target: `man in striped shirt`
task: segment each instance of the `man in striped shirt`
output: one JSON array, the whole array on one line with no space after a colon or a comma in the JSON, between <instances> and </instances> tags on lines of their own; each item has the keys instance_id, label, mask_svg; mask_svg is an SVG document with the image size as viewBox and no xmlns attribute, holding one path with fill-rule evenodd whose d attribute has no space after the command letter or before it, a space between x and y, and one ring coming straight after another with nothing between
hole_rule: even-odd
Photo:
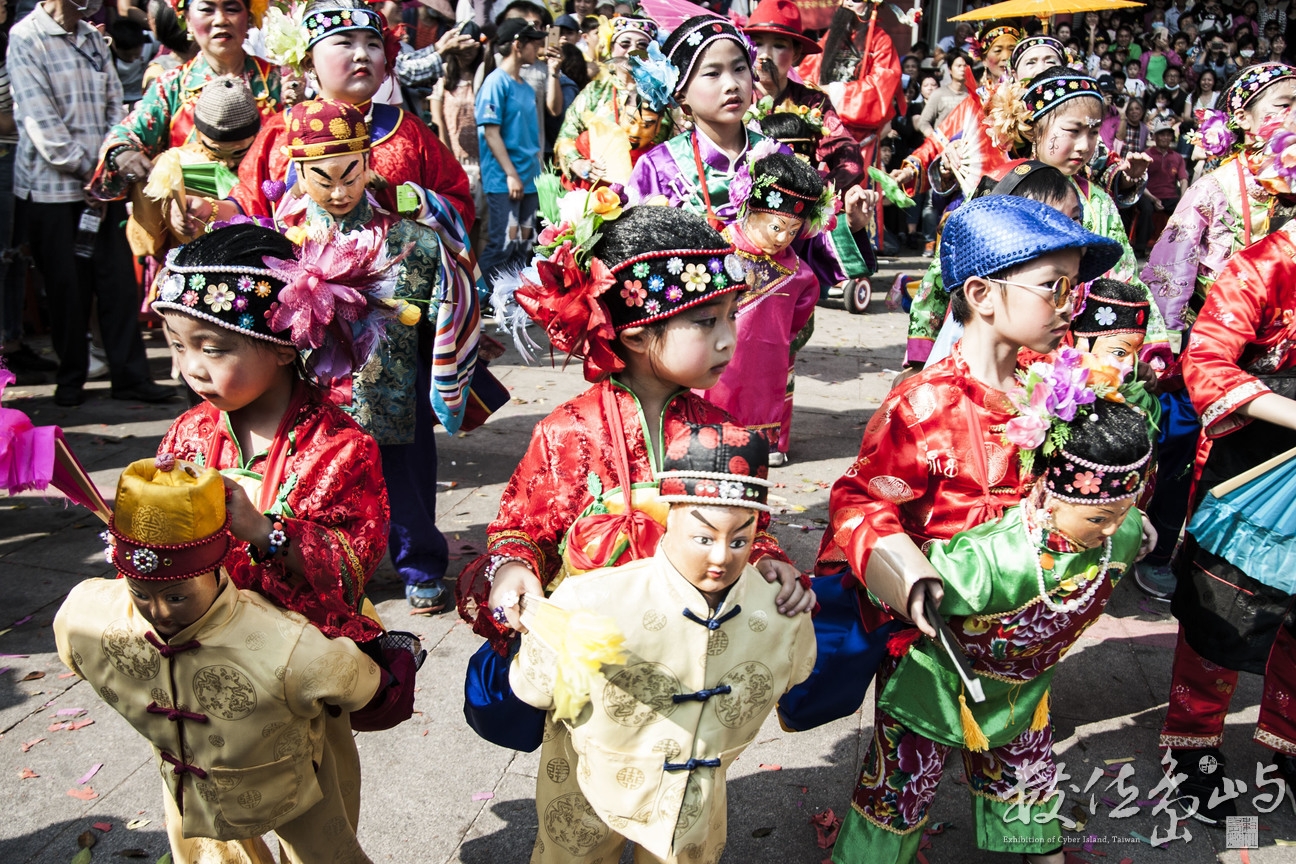
<instances>
[{"instance_id":1,"label":"man in striped shirt","mask_svg":"<svg viewBox=\"0 0 1296 864\"><path fill-rule=\"evenodd\" d=\"M61 406L82 404L89 357L87 333L91 303L97 300L100 329L110 368L113 398L158 402L174 397L174 390L152 382L136 317L138 299L129 252L122 227L125 217L124 203L91 202L84 191L96 163L97 152L107 132L123 116L122 88L102 34L81 19L95 12L100 0L88 0L94 9L68 0L45 0L11 30L7 61L20 139L15 162L14 193L17 199L17 224L23 227L36 265L43 277L50 310L53 343L60 360L54 401ZM87 259L73 254L83 214L91 206L102 216Z\"/></svg>"}]
</instances>

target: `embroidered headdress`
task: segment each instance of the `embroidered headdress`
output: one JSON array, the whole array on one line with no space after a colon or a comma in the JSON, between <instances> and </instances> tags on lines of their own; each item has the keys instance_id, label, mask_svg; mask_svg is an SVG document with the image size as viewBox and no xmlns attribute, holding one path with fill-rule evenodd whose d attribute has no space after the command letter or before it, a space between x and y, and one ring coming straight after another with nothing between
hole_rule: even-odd
<instances>
[{"instance_id":1,"label":"embroidered headdress","mask_svg":"<svg viewBox=\"0 0 1296 864\"><path fill-rule=\"evenodd\" d=\"M708 14L687 19L672 32L666 43L666 56L679 71L679 77L675 89L676 96L687 86L698 60L713 43L727 39L735 42L747 53L749 60L754 63L755 49L749 39L729 20Z\"/></svg>"},{"instance_id":2,"label":"embroidered headdress","mask_svg":"<svg viewBox=\"0 0 1296 864\"><path fill-rule=\"evenodd\" d=\"M659 31L657 23L651 19L642 17L616 16L611 21L612 42L625 31L635 31L643 34L652 42L656 41Z\"/></svg>"},{"instance_id":3,"label":"embroidered headdress","mask_svg":"<svg viewBox=\"0 0 1296 864\"><path fill-rule=\"evenodd\" d=\"M1091 97L1101 101L1102 97L1097 81L1089 76L1078 74L1068 74L1052 77L1038 76L1025 86L1022 98L1031 115L1031 120L1036 120L1055 109L1060 105L1074 98Z\"/></svg>"},{"instance_id":4,"label":"embroidered headdress","mask_svg":"<svg viewBox=\"0 0 1296 864\"><path fill-rule=\"evenodd\" d=\"M1028 51L1038 47L1050 47L1056 52L1058 59L1058 64L1064 64L1067 59L1067 52L1063 43L1055 37L1045 34L1032 35L1020 39L1012 51L1010 62L1011 67L1015 70L1018 63Z\"/></svg>"},{"instance_id":5,"label":"embroidered headdress","mask_svg":"<svg viewBox=\"0 0 1296 864\"><path fill-rule=\"evenodd\" d=\"M968 44L969 52L978 60L983 60L987 55L990 48L997 39L1009 35L1019 41L1026 35L1019 28L1009 25L987 24Z\"/></svg>"},{"instance_id":6,"label":"embroidered headdress","mask_svg":"<svg viewBox=\"0 0 1296 864\"><path fill-rule=\"evenodd\" d=\"M1219 157L1227 155L1243 143L1244 138L1233 117L1234 112L1245 109L1269 86L1280 81L1296 78L1296 68L1283 63L1260 63L1245 68L1232 79L1218 101L1224 110L1210 109L1201 109L1194 113L1199 129L1189 138L1209 155Z\"/></svg>"},{"instance_id":7,"label":"embroidered headdress","mask_svg":"<svg viewBox=\"0 0 1296 864\"><path fill-rule=\"evenodd\" d=\"M290 159L306 161L353 153L361 153L370 151L370 130L364 114L351 104L335 100L320 100L300 102L289 110L285 119L286 143L281 149Z\"/></svg>"},{"instance_id":8,"label":"embroidered headdress","mask_svg":"<svg viewBox=\"0 0 1296 864\"><path fill-rule=\"evenodd\" d=\"M229 530L229 517L225 504L225 486L218 471L177 460L168 454L132 463L120 476L108 531L104 532L108 558L121 574L134 579L163 582L183 580L216 569L231 555L234 545Z\"/></svg>"},{"instance_id":9,"label":"embroidered headdress","mask_svg":"<svg viewBox=\"0 0 1296 864\"><path fill-rule=\"evenodd\" d=\"M1143 291L1132 285L1112 279L1097 279L1090 284L1083 306L1077 310L1071 322L1070 331L1076 337L1093 338L1121 333L1134 333L1145 334L1150 310L1150 303Z\"/></svg>"},{"instance_id":10,"label":"embroidered headdress","mask_svg":"<svg viewBox=\"0 0 1296 864\"><path fill-rule=\"evenodd\" d=\"M663 459L663 471L657 475L659 486L658 500L664 502L732 506L768 511L767 496L771 483L767 478L769 444L765 438L743 427L732 424L697 425L688 423L668 444Z\"/></svg>"},{"instance_id":11,"label":"embroidered headdress","mask_svg":"<svg viewBox=\"0 0 1296 864\"><path fill-rule=\"evenodd\" d=\"M791 154L779 151L780 143L771 139L764 139L752 148L744 165L735 175L730 188L731 198L740 202L739 215L745 217L748 212L780 213L803 220L802 236L814 237L828 227L836 213L837 199L831 184L825 184L814 169ZM801 181L796 183L780 182L780 176Z\"/></svg>"},{"instance_id":12,"label":"embroidered headdress","mask_svg":"<svg viewBox=\"0 0 1296 864\"><path fill-rule=\"evenodd\" d=\"M369 30L381 37L385 34L385 23L383 17L377 12L366 7L355 8L333 8L313 10L304 15L302 22L306 35L306 49L308 50L325 38L339 32L354 30Z\"/></svg>"}]
</instances>

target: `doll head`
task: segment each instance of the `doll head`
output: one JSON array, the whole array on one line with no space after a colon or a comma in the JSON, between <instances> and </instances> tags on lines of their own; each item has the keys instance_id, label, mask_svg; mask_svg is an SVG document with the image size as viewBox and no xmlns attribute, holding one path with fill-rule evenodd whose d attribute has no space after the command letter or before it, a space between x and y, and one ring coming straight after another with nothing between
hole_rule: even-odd
<instances>
[{"instance_id":1,"label":"doll head","mask_svg":"<svg viewBox=\"0 0 1296 864\"><path fill-rule=\"evenodd\" d=\"M811 111L804 115L788 111L775 111L760 119L760 131L767 137L775 140L791 149L794 154L812 166L817 163L816 156L821 133L822 121L817 128L809 118L816 116Z\"/></svg>"},{"instance_id":2,"label":"doll head","mask_svg":"<svg viewBox=\"0 0 1296 864\"><path fill-rule=\"evenodd\" d=\"M635 98L633 94L629 94L625 109L620 114L620 123L628 138L632 150L641 150L652 146L661 129L662 113L643 100Z\"/></svg>"},{"instance_id":3,"label":"doll head","mask_svg":"<svg viewBox=\"0 0 1296 864\"><path fill-rule=\"evenodd\" d=\"M210 608L220 589L219 572L235 549L225 505L225 485L218 471L177 460L169 454L132 463L120 476L110 527L104 534L108 556L126 582L135 608L163 639L169 639L200 619Z\"/></svg>"},{"instance_id":4,"label":"doll head","mask_svg":"<svg viewBox=\"0 0 1296 864\"><path fill-rule=\"evenodd\" d=\"M1082 308L1077 311L1071 325L1076 347L1117 368L1128 369L1138 354L1145 340L1150 304L1144 292L1130 283L1104 278L1095 280L1090 286Z\"/></svg>"},{"instance_id":5,"label":"doll head","mask_svg":"<svg viewBox=\"0 0 1296 864\"><path fill-rule=\"evenodd\" d=\"M680 387L705 389L715 384L732 354L735 293L744 286L745 270L730 243L701 217L687 210L661 206L605 207L599 195L617 196L609 190L577 191L566 193L558 202L561 223L551 225L540 234L535 264L521 273L515 289L505 280L496 280L497 308L501 307L500 293L511 291L525 314L544 327L550 342L559 350L584 359L585 378L594 382L628 368Z\"/></svg>"},{"instance_id":6,"label":"doll head","mask_svg":"<svg viewBox=\"0 0 1296 864\"><path fill-rule=\"evenodd\" d=\"M806 221L819 208L825 185L818 173L802 160L790 154L776 152L757 160L751 168L751 190L743 205L743 232L765 255L778 256L799 236Z\"/></svg>"},{"instance_id":7,"label":"doll head","mask_svg":"<svg viewBox=\"0 0 1296 864\"><path fill-rule=\"evenodd\" d=\"M735 424L695 425L689 424L668 442L659 479L659 500L670 504L665 533L659 545L668 560L682 576L704 594L713 609L719 605L729 587L737 581L748 562L757 529L758 511L769 511L766 501L770 483L767 479L768 443L763 437Z\"/></svg>"},{"instance_id":8,"label":"doll head","mask_svg":"<svg viewBox=\"0 0 1296 864\"><path fill-rule=\"evenodd\" d=\"M196 139L211 159L222 163L231 168L236 168L260 131L261 119L256 102L247 83L239 76L223 76L205 84L195 102L193 116Z\"/></svg>"},{"instance_id":9,"label":"doll head","mask_svg":"<svg viewBox=\"0 0 1296 864\"><path fill-rule=\"evenodd\" d=\"M1065 442L1050 456L1039 460L1040 475L1032 497L1043 510L1045 525L1083 548L1094 548L1116 532L1142 490L1150 463L1152 448L1147 417L1142 412L1126 403L1099 398L1067 424Z\"/></svg>"},{"instance_id":10,"label":"doll head","mask_svg":"<svg viewBox=\"0 0 1296 864\"><path fill-rule=\"evenodd\" d=\"M368 123L360 110L345 102L329 100L311 100L294 106L285 118L287 155L295 162L298 188L332 216L344 216L363 200L370 175L369 165L370 135Z\"/></svg>"},{"instance_id":11,"label":"doll head","mask_svg":"<svg viewBox=\"0 0 1296 864\"><path fill-rule=\"evenodd\" d=\"M1102 117L1103 103L1097 80L1062 66L1056 66L1037 75L1025 88L1021 96L1026 111L1024 137L1032 143L1035 158L1062 171L1069 176L1078 175L1092 157L1098 144Z\"/></svg>"},{"instance_id":12,"label":"doll head","mask_svg":"<svg viewBox=\"0 0 1296 864\"><path fill-rule=\"evenodd\" d=\"M751 107L754 82L752 66L754 51L749 40L729 21L712 15L700 15L686 20L673 31L664 46L666 56L679 72L674 94L685 112L693 117L695 121L713 126L741 126L744 113Z\"/></svg>"}]
</instances>

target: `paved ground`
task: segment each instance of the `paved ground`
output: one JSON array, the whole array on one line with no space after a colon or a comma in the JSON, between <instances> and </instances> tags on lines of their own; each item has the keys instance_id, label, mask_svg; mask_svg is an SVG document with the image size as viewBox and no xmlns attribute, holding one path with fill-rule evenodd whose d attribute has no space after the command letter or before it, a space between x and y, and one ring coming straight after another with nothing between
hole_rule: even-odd
<instances>
[{"instance_id":1,"label":"paved ground","mask_svg":"<svg viewBox=\"0 0 1296 864\"><path fill-rule=\"evenodd\" d=\"M107 574L96 521L83 512L34 497L0 500L0 668L0 824L0 863L67 862L77 853L77 836L89 829L99 835L94 861L119 860L114 853L137 849L151 862L166 852L158 785L148 748L86 685L65 674L54 653L50 622L67 590L80 578ZM431 655L420 676L419 715L394 731L359 736L365 776L361 839L375 862L525 862L537 826L532 800L537 757L498 749L477 739L461 720L463 669L478 641L455 616L412 617L389 571L371 590L385 620L420 633ZM1095 785L1096 810L1073 844L1084 861L1107 863L1247 861L1226 851L1224 833L1190 825L1192 839L1158 851L1141 839L1167 820L1150 815L1157 771L1155 742L1166 700L1175 624L1129 582L1118 589L1107 617L1091 630L1062 665L1053 696L1060 757L1082 788L1096 767L1110 773ZM864 426L903 356L905 318L885 311L879 289L869 314L856 318L837 308L820 308L814 338L800 357L793 462L772 472L790 508L778 517L778 534L801 567L809 567L821 535L829 486L848 466ZM817 846L809 817L828 808L843 813L871 732L872 699L861 713L812 732L790 736L771 721L732 770L728 861L820 862L829 854ZM495 365L516 400L477 432L441 442L441 527L451 539L455 570L478 550L502 488L538 419L584 386L578 369L524 368L511 353ZM81 409L56 408L49 388L12 389L5 404L28 412L37 424L59 423L101 487L109 492L125 463L151 454L176 409L148 408L107 400L107 384L99 384ZM924 853L930 864L1012 860L977 852L961 765L953 758L937 799L933 820L946 824ZM1247 677L1236 696L1226 746L1231 776L1247 783L1240 812L1253 815L1254 766L1268 754L1249 740L1259 695L1258 680ZM1296 839L1296 818L1286 802L1259 820L1259 846L1248 854L1253 863L1296 861L1296 851L1274 844ZM1123 761L1132 759L1135 815L1116 820L1110 813L1125 797L1108 789ZM76 730L50 730L77 709L94 723ZM898 264L892 264L874 281L880 290L888 286ZM159 342L149 342L159 373L166 367ZM89 788L98 796L85 802L68 793ZM85 785L77 782L99 762L103 765ZM135 831L125 828L130 820L149 820ZM1064 809L1089 802L1075 794ZM112 826L106 834L91 827L95 822ZM25 768L39 776L21 780Z\"/></svg>"}]
</instances>

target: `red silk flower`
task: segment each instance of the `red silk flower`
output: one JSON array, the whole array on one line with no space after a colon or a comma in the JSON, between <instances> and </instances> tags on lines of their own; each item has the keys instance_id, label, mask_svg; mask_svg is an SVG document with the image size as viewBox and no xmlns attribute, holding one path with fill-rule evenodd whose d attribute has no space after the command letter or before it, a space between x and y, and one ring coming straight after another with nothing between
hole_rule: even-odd
<instances>
[{"instance_id":1,"label":"red silk flower","mask_svg":"<svg viewBox=\"0 0 1296 864\"><path fill-rule=\"evenodd\" d=\"M576 262L571 242L567 241L546 259L536 263L540 285L525 279L515 293L517 301L530 317L543 326L552 345L572 356L583 358L585 377L593 383L624 368L624 363L611 348L616 336L607 307L599 298L616 280L599 258L592 258L588 272L583 271Z\"/></svg>"}]
</instances>

